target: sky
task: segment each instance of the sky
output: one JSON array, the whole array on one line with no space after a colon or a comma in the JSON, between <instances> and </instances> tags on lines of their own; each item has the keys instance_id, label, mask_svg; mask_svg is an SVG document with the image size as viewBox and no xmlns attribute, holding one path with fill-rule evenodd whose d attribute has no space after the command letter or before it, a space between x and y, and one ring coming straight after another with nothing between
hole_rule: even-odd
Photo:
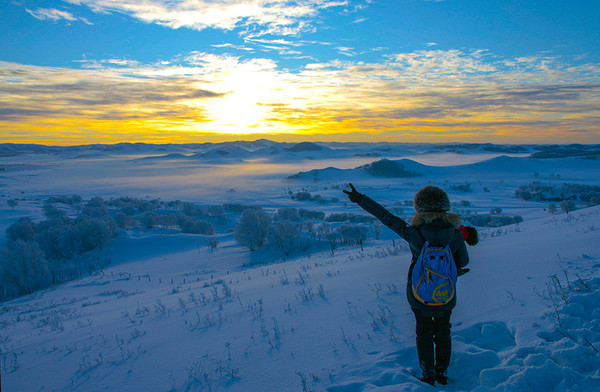
<instances>
[{"instance_id":1,"label":"sky","mask_svg":"<svg viewBox=\"0 0 600 392\"><path fill-rule=\"evenodd\" d=\"M221 0L4 0L0 1L0 135L0 142L60 145L128 142L173 143L268 139L280 141L349 141L518 143L600 143L600 1L596 0Z\"/></svg>"}]
</instances>

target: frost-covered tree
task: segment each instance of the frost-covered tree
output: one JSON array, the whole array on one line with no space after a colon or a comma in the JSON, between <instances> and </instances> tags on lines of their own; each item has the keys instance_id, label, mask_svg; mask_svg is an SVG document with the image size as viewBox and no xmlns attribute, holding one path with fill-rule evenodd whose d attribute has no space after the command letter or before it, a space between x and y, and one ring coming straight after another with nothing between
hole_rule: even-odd
<instances>
[{"instance_id":1,"label":"frost-covered tree","mask_svg":"<svg viewBox=\"0 0 600 392\"><path fill-rule=\"evenodd\" d=\"M35 239L40 248L50 260L55 260L68 259L74 256L76 252L75 238L75 234L72 228L72 222L68 219L61 219L59 220L48 220L40 222L37 226L37 233Z\"/></svg>"},{"instance_id":2,"label":"frost-covered tree","mask_svg":"<svg viewBox=\"0 0 600 392\"><path fill-rule=\"evenodd\" d=\"M325 219L325 212L321 211L308 210L304 209L298 209L298 213L302 219L308 220L312 220L321 221Z\"/></svg>"},{"instance_id":3,"label":"frost-covered tree","mask_svg":"<svg viewBox=\"0 0 600 392\"><path fill-rule=\"evenodd\" d=\"M119 212L115 214L114 219L119 228L123 229L127 229L133 227L135 224L135 222L131 216L123 212Z\"/></svg>"},{"instance_id":4,"label":"frost-covered tree","mask_svg":"<svg viewBox=\"0 0 600 392\"><path fill-rule=\"evenodd\" d=\"M278 249L282 250L285 256L289 256L290 253L302 247L302 236L301 223L295 222L291 220L278 220L269 228L268 237L268 242Z\"/></svg>"},{"instance_id":5,"label":"frost-covered tree","mask_svg":"<svg viewBox=\"0 0 600 392\"><path fill-rule=\"evenodd\" d=\"M363 226L355 225L344 224L337 229L340 238L343 244L351 245L355 244L360 245L362 250L364 241L366 240L368 233L367 228Z\"/></svg>"},{"instance_id":6,"label":"frost-covered tree","mask_svg":"<svg viewBox=\"0 0 600 392\"><path fill-rule=\"evenodd\" d=\"M226 221L226 217L225 212L223 206L219 205L214 205L216 206L209 206L206 210L207 214L211 217L215 218L219 224L224 224Z\"/></svg>"},{"instance_id":7,"label":"frost-covered tree","mask_svg":"<svg viewBox=\"0 0 600 392\"><path fill-rule=\"evenodd\" d=\"M140 218L140 222L144 227L149 229L154 227L157 223L158 217L156 213L152 211L146 211Z\"/></svg>"},{"instance_id":8,"label":"frost-covered tree","mask_svg":"<svg viewBox=\"0 0 600 392\"><path fill-rule=\"evenodd\" d=\"M325 222L323 222L317 227L316 232L318 239L321 240L321 238L326 238L324 237L333 230L331 230L331 226L329 223Z\"/></svg>"},{"instance_id":9,"label":"frost-covered tree","mask_svg":"<svg viewBox=\"0 0 600 392\"><path fill-rule=\"evenodd\" d=\"M103 247L107 243L116 235L117 231L116 225L112 219L106 220L83 217L79 217L75 222L72 228L73 230L73 245L75 252L79 254Z\"/></svg>"},{"instance_id":10,"label":"frost-covered tree","mask_svg":"<svg viewBox=\"0 0 600 392\"><path fill-rule=\"evenodd\" d=\"M206 244L211 253L213 253L214 249L218 246L218 242L216 239L212 238L211 238L207 240Z\"/></svg>"},{"instance_id":11,"label":"frost-covered tree","mask_svg":"<svg viewBox=\"0 0 600 392\"><path fill-rule=\"evenodd\" d=\"M66 212L63 210L59 209L55 206L53 204L47 203L45 203L43 208L44 214L47 219L61 219L65 217L66 217Z\"/></svg>"},{"instance_id":12,"label":"frost-covered tree","mask_svg":"<svg viewBox=\"0 0 600 392\"><path fill-rule=\"evenodd\" d=\"M246 209L243 213L238 224L235 229L235 239L242 245L247 247L252 251L254 251L265 243L271 220L270 216L261 208L255 208L251 209Z\"/></svg>"},{"instance_id":13,"label":"frost-covered tree","mask_svg":"<svg viewBox=\"0 0 600 392\"><path fill-rule=\"evenodd\" d=\"M383 225L379 223L375 222L374 222L372 226L373 231L377 240L379 240L381 234L383 230Z\"/></svg>"},{"instance_id":14,"label":"frost-covered tree","mask_svg":"<svg viewBox=\"0 0 600 392\"><path fill-rule=\"evenodd\" d=\"M89 201L83 209L81 214L89 217L94 218L105 219L109 217L109 214L104 201L101 197L94 197Z\"/></svg>"},{"instance_id":15,"label":"frost-covered tree","mask_svg":"<svg viewBox=\"0 0 600 392\"><path fill-rule=\"evenodd\" d=\"M550 203L548 207L548 212L552 214L555 214L557 212L557 208L555 204L551 203Z\"/></svg>"},{"instance_id":16,"label":"frost-covered tree","mask_svg":"<svg viewBox=\"0 0 600 392\"><path fill-rule=\"evenodd\" d=\"M15 296L35 291L93 271L106 265L98 251L116 235L118 228L114 220L110 217L102 199L94 198L88 203L79 217L72 219L48 202L44 208L47 219L36 224L29 218L20 218L7 229L7 247L0 252L0 295Z\"/></svg>"},{"instance_id":17,"label":"frost-covered tree","mask_svg":"<svg viewBox=\"0 0 600 392\"><path fill-rule=\"evenodd\" d=\"M298 210L295 208L282 208L278 209L273 218L274 221L285 220L290 220L298 222L302 220L301 216L299 214Z\"/></svg>"},{"instance_id":18,"label":"frost-covered tree","mask_svg":"<svg viewBox=\"0 0 600 392\"><path fill-rule=\"evenodd\" d=\"M177 222L181 229L183 233L212 235L215 234L214 227L211 222L202 219L198 219L194 217L186 216L179 216Z\"/></svg>"},{"instance_id":19,"label":"frost-covered tree","mask_svg":"<svg viewBox=\"0 0 600 392\"><path fill-rule=\"evenodd\" d=\"M157 224L163 227L171 227L176 225L177 221L176 215L168 214L166 215L158 215L156 223Z\"/></svg>"},{"instance_id":20,"label":"frost-covered tree","mask_svg":"<svg viewBox=\"0 0 600 392\"><path fill-rule=\"evenodd\" d=\"M575 210L576 209L576 205L574 201L572 200L564 200L561 204L560 206L563 211L568 214L570 212Z\"/></svg>"},{"instance_id":21,"label":"frost-covered tree","mask_svg":"<svg viewBox=\"0 0 600 392\"><path fill-rule=\"evenodd\" d=\"M215 230L213 224L210 222L205 220L199 219L194 226L194 233L199 234L209 235L213 235L215 234Z\"/></svg>"},{"instance_id":22,"label":"frost-covered tree","mask_svg":"<svg viewBox=\"0 0 600 392\"><path fill-rule=\"evenodd\" d=\"M328 242L330 244L331 250L332 255L334 255L334 252L337 247L337 241L339 237L339 232L336 230L328 230L330 231L324 233L324 237Z\"/></svg>"},{"instance_id":23,"label":"frost-covered tree","mask_svg":"<svg viewBox=\"0 0 600 392\"><path fill-rule=\"evenodd\" d=\"M27 242L33 241L36 235L36 225L29 217L25 217L19 219L14 223L6 230L6 234L9 246L19 240Z\"/></svg>"},{"instance_id":24,"label":"frost-covered tree","mask_svg":"<svg viewBox=\"0 0 600 392\"><path fill-rule=\"evenodd\" d=\"M310 222L310 221L305 223L305 229L309 236L314 239L316 235L316 230L313 222Z\"/></svg>"},{"instance_id":25,"label":"frost-covered tree","mask_svg":"<svg viewBox=\"0 0 600 392\"><path fill-rule=\"evenodd\" d=\"M51 276L49 272L49 266L44 254L35 242L27 242L22 240L18 240L9 248L5 248L0 254L0 295L7 297L11 297L33 292L51 285Z\"/></svg>"}]
</instances>

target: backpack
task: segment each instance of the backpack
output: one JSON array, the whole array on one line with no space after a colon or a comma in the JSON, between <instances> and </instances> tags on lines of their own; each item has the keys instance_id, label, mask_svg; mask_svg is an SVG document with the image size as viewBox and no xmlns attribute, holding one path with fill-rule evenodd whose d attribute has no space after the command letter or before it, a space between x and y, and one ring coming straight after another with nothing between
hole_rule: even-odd
<instances>
[{"instance_id":1,"label":"backpack","mask_svg":"<svg viewBox=\"0 0 600 392\"><path fill-rule=\"evenodd\" d=\"M412 271L411 280L412 291L415 298L420 302L429 306L436 306L448 304L455 296L457 276L457 268L450 249L449 244L444 247L438 247L432 246L425 240L423 247L419 256L416 261Z\"/></svg>"}]
</instances>

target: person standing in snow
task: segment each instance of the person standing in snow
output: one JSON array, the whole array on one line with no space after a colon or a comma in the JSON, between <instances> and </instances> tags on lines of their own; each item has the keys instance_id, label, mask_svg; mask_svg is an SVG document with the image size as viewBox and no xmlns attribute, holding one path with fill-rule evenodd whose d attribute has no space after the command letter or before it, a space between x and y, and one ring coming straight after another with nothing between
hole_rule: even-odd
<instances>
[{"instance_id":1,"label":"person standing in snow","mask_svg":"<svg viewBox=\"0 0 600 392\"><path fill-rule=\"evenodd\" d=\"M432 245L441 247L449 245L456 267L460 271L470 262L463 235L460 229L460 218L457 214L449 213L450 203L446 192L439 187L428 185L419 190L414 196L414 206L416 213L413 217L410 224L393 214L369 197L358 192L350 183L351 191L344 190L350 200L378 219L402 238L408 242L412 255L412 261L409 269L406 295L416 319L416 343L420 366L423 372L422 381L435 386L436 381L441 384L447 384L447 372L451 356L451 326L450 319L452 310L456 304L456 295L447 304L436 306L426 305L416 299L413 293L411 280L412 270L426 241Z\"/></svg>"}]
</instances>

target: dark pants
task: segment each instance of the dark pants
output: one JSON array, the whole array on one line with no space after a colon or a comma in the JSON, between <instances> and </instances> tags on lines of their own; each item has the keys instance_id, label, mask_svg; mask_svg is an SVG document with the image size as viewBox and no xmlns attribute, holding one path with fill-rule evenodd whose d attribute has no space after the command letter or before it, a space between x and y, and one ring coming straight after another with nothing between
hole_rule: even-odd
<instances>
[{"instance_id":1,"label":"dark pants","mask_svg":"<svg viewBox=\"0 0 600 392\"><path fill-rule=\"evenodd\" d=\"M450 324L451 311L424 310L412 309L416 318L416 343L420 365L424 376L432 376L435 374L445 375L450 363L451 351L451 322Z\"/></svg>"}]
</instances>

